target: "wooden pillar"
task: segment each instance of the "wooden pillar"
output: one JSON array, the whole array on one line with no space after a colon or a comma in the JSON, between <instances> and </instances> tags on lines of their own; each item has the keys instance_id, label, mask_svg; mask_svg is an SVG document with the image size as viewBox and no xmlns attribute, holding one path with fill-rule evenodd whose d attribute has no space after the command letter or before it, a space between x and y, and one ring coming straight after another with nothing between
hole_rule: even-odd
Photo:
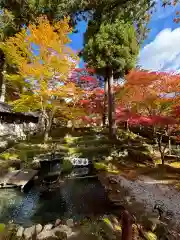
<instances>
[{"instance_id":1,"label":"wooden pillar","mask_svg":"<svg viewBox=\"0 0 180 240\"><path fill-rule=\"evenodd\" d=\"M132 218L130 214L127 210L124 210L122 213L122 240L132 240Z\"/></svg>"}]
</instances>

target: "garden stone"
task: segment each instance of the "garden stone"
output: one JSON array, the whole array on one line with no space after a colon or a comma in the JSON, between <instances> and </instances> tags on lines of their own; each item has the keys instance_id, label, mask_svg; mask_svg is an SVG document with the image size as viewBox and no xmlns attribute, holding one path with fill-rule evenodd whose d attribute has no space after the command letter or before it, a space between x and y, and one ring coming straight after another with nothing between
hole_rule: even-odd
<instances>
[{"instance_id":1,"label":"garden stone","mask_svg":"<svg viewBox=\"0 0 180 240\"><path fill-rule=\"evenodd\" d=\"M34 233L35 231L35 226L31 226L31 227L25 229L24 231L24 235L25 239L30 239Z\"/></svg>"},{"instance_id":2,"label":"garden stone","mask_svg":"<svg viewBox=\"0 0 180 240\"><path fill-rule=\"evenodd\" d=\"M44 231L44 230L39 234L37 236L37 240L54 240L58 239L55 235L53 231L53 230L46 231L48 230Z\"/></svg>"},{"instance_id":3,"label":"garden stone","mask_svg":"<svg viewBox=\"0 0 180 240\"><path fill-rule=\"evenodd\" d=\"M73 219L68 219L66 222L67 226L71 228L72 227L74 226L74 222Z\"/></svg>"},{"instance_id":4,"label":"garden stone","mask_svg":"<svg viewBox=\"0 0 180 240\"><path fill-rule=\"evenodd\" d=\"M114 184L115 184L119 183L118 179L114 178L110 177L112 178L109 178L109 183Z\"/></svg>"},{"instance_id":5,"label":"garden stone","mask_svg":"<svg viewBox=\"0 0 180 240\"><path fill-rule=\"evenodd\" d=\"M36 227L36 232L37 234L41 232L43 228L41 224L37 224Z\"/></svg>"},{"instance_id":6,"label":"garden stone","mask_svg":"<svg viewBox=\"0 0 180 240\"><path fill-rule=\"evenodd\" d=\"M20 226L17 231L16 235L18 238L22 238L24 230L25 229L21 226Z\"/></svg>"},{"instance_id":7,"label":"garden stone","mask_svg":"<svg viewBox=\"0 0 180 240\"><path fill-rule=\"evenodd\" d=\"M31 165L33 169L39 169L40 167L40 161L37 159L35 159L33 160Z\"/></svg>"},{"instance_id":8,"label":"garden stone","mask_svg":"<svg viewBox=\"0 0 180 240\"><path fill-rule=\"evenodd\" d=\"M42 230L42 225L40 224L36 224L38 225L35 225L25 229L24 232L24 237L27 239L31 238L33 234L36 234L34 233L39 234Z\"/></svg>"},{"instance_id":9,"label":"garden stone","mask_svg":"<svg viewBox=\"0 0 180 240\"><path fill-rule=\"evenodd\" d=\"M5 149L6 149L8 145L8 141L1 141L0 144L0 148Z\"/></svg>"},{"instance_id":10,"label":"garden stone","mask_svg":"<svg viewBox=\"0 0 180 240\"><path fill-rule=\"evenodd\" d=\"M108 161L114 160L113 159L113 157L111 156L109 156L105 159Z\"/></svg>"},{"instance_id":11,"label":"garden stone","mask_svg":"<svg viewBox=\"0 0 180 240\"><path fill-rule=\"evenodd\" d=\"M43 229L43 231L48 231L52 229L53 228L53 224L46 224Z\"/></svg>"},{"instance_id":12,"label":"garden stone","mask_svg":"<svg viewBox=\"0 0 180 240\"><path fill-rule=\"evenodd\" d=\"M61 221L62 220L58 219L55 221L55 225L54 226L56 227L60 225Z\"/></svg>"}]
</instances>

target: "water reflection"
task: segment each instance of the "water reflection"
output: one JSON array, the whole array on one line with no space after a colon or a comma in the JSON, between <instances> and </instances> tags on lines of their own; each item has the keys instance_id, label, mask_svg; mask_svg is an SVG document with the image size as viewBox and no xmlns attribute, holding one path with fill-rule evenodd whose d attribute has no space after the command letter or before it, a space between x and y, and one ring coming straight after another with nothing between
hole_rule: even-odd
<instances>
[{"instance_id":1,"label":"water reflection","mask_svg":"<svg viewBox=\"0 0 180 240\"><path fill-rule=\"evenodd\" d=\"M74 168L72 172L71 173L70 175L69 173L69 177L76 177L77 175L77 177L80 176L86 175L89 174L90 170L88 169L90 168L84 167L80 168Z\"/></svg>"},{"instance_id":2,"label":"water reflection","mask_svg":"<svg viewBox=\"0 0 180 240\"><path fill-rule=\"evenodd\" d=\"M6 223L11 220L12 220L16 223L26 226L30 226L34 223L40 223L44 224L49 222L54 221L58 218L62 219L73 218L79 220L85 217L104 214L109 208L109 202L106 194L103 188L97 179L74 179L62 181L58 187L52 191L46 191L41 194L39 187L37 186L33 188L26 194L21 193L17 190L8 189L4 189L0 190L0 222ZM86 173L87 169L75 170L72 174L78 176L78 172L81 175Z\"/></svg>"}]
</instances>

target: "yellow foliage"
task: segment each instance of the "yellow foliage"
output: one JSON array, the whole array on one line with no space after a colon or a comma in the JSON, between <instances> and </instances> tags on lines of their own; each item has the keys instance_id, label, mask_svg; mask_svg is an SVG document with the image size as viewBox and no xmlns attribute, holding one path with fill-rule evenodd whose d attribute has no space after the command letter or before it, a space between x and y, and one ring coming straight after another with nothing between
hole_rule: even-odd
<instances>
[{"instance_id":1,"label":"yellow foliage","mask_svg":"<svg viewBox=\"0 0 180 240\"><path fill-rule=\"evenodd\" d=\"M19 99L13 102L16 111L22 111L38 110L45 111L50 109L54 112L59 108L62 110L67 112L67 116L71 111L74 105L69 108L65 107L66 103L60 105L60 99L70 98L73 104L79 100L79 96L84 93L73 84L67 84L67 80L72 70L77 65L78 58L71 48L66 45L70 43L69 34L73 31L69 26L69 18L63 18L65 19L51 25L46 16L40 16L35 24L30 24L27 29L24 28L14 36L6 40L3 46L7 61L17 66L18 70L18 74L15 76L8 75L9 81L22 81L24 88Z\"/></svg>"}]
</instances>

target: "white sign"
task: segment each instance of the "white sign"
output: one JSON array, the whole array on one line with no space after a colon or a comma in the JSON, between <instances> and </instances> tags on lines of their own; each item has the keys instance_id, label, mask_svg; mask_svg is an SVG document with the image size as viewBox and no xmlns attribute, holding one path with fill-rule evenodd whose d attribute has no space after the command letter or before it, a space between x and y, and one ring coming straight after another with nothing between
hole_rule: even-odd
<instances>
[{"instance_id":1,"label":"white sign","mask_svg":"<svg viewBox=\"0 0 180 240\"><path fill-rule=\"evenodd\" d=\"M89 165L89 160L86 158L74 158L72 159L71 160L71 161L74 167L75 166L85 166Z\"/></svg>"}]
</instances>

